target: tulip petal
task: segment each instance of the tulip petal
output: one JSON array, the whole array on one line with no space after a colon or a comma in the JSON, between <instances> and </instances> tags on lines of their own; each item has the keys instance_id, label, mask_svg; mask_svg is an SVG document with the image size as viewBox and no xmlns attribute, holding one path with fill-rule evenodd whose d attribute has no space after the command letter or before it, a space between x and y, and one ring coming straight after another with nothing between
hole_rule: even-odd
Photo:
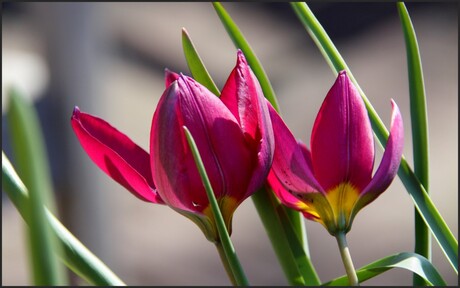
<instances>
[{"instance_id":1,"label":"tulip petal","mask_svg":"<svg viewBox=\"0 0 460 288\"><path fill-rule=\"evenodd\" d=\"M192 188L198 184L192 184L189 182L199 176L198 172L193 169L187 172L187 167L191 167L189 157L186 157L188 150L183 144L180 137L181 125L180 120L176 114L178 103L177 97L178 93L178 83L172 81L161 97L158 103L153 117L150 138L151 136L150 146L151 166L156 168L152 170L152 176L158 188L160 194L165 203L174 208L192 212L196 211L193 207L194 200L189 193L183 192L189 184ZM179 162L174 156L183 158L181 166L176 163ZM166 171L175 171L175 175L169 176ZM177 195L173 192L177 190ZM186 202L187 205L181 204ZM180 185L180 189L176 188Z\"/></svg>"},{"instance_id":2,"label":"tulip petal","mask_svg":"<svg viewBox=\"0 0 460 288\"><path fill-rule=\"evenodd\" d=\"M282 185L278 178L271 169L267 179L270 186L275 194L282 204L288 207L299 211L303 213L304 217L311 220L315 220L318 219L318 214L313 212L313 207L308 207L305 202L298 198L292 193L288 191L284 185Z\"/></svg>"},{"instance_id":3,"label":"tulip petal","mask_svg":"<svg viewBox=\"0 0 460 288\"><path fill-rule=\"evenodd\" d=\"M173 72L166 68L165 71L165 87L167 87L173 82L178 79L179 76L180 75L174 72Z\"/></svg>"},{"instance_id":4,"label":"tulip petal","mask_svg":"<svg viewBox=\"0 0 460 288\"><path fill-rule=\"evenodd\" d=\"M187 126L195 140L212 186L217 199L229 196L240 200L241 194L245 193L255 161L251 156L243 135L235 118L221 101L206 88L189 77L181 75L164 93L160 100L152 121L151 140L152 166L155 166L154 180L159 189L159 193L167 204L177 209L193 212L201 212L208 206L209 202L184 134L182 126Z\"/></svg>"},{"instance_id":5,"label":"tulip petal","mask_svg":"<svg viewBox=\"0 0 460 288\"><path fill-rule=\"evenodd\" d=\"M268 113L267 108L264 109L262 104L265 102L262 90L257 79L250 69L241 50L238 49L237 56L237 63L227 80L221 93L221 100L228 108L240 124L243 131L248 137L255 139L257 136L259 120L262 116L268 118ZM263 109L266 113L262 113L261 109Z\"/></svg>"},{"instance_id":6,"label":"tulip petal","mask_svg":"<svg viewBox=\"0 0 460 288\"><path fill-rule=\"evenodd\" d=\"M272 105L263 97L263 94L259 94L257 103L259 107L258 112L258 127L257 138L255 139L255 143L250 143L252 153L257 154L257 159L256 166L253 170L251 180L247 188L245 197L249 196L261 187L263 183L264 183L272 165L275 145L274 133L268 107Z\"/></svg>"},{"instance_id":7,"label":"tulip petal","mask_svg":"<svg viewBox=\"0 0 460 288\"><path fill-rule=\"evenodd\" d=\"M317 191L324 193L324 191L321 186L314 177L300 146L291 132L279 115L270 104L269 106L269 110L272 122L275 140L275 147L273 163L271 169L283 186L290 192L304 193Z\"/></svg>"},{"instance_id":8,"label":"tulip petal","mask_svg":"<svg viewBox=\"0 0 460 288\"><path fill-rule=\"evenodd\" d=\"M149 154L125 135L100 118L81 112L78 107L75 107L71 120L71 124L75 133L83 148L96 165L117 182L123 186L141 200L163 204L162 200L156 192L155 186L151 176Z\"/></svg>"},{"instance_id":9,"label":"tulip petal","mask_svg":"<svg viewBox=\"0 0 460 288\"><path fill-rule=\"evenodd\" d=\"M273 130L268 109L269 102L265 98L259 83L256 77L249 67L242 51L238 49L236 65L230 74L222 91L220 99L235 117L239 124L252 151L257 154L257 164L253 172L250 183L247 188L246 193L248 197L259 188L265 180L272 164L274 148L274 141Z\"/></svg>"},{"instance_id":10,"label":"tulip petal","mask_svg":"<svg viewBox=\"0 0 460 288\"><path fill-rule=\"evenodd\" d=\"M294 209L299 210L299 206L301 205L301 200L296 197L285 188L281 183L278 178L273 171L274 170L270 170L267 180L271 188L277 197L282 203L284 205L290 208Z\"/></svg>"},{"instance_id":11,"label":"tulip petal","mask_svg":"<svg viewBox=\"0 0 460 288\"><path fill-rule=\"evenodd\" d=\"M297 142L303 155L306 162L311 172L312 170L313 172L311 157L311 153L307 147L302 141L298 139Z\"/></svg>"},{"instance_id":12,"label":"tulip petal","mask_svg":"<svg viewBox=\"0 0 460 288\"><path fill-rule=\"evenodd\" d=\"M404 143L404 130L402 118L400 111L396 103L391 99L392 110L390 134L385 149L381 162L374 176L369 184L361 193L360 198L356 206L354 213L377 198L382 192L386 190L393 180L397 173L402 156Z\"/></svg>"},{"instance_id":13,"label":"tulip petal","mask_svg":"<svg viewBox=\"0 0 460 288\"><path fill-rule=\"evenodd\" d=\"M327 192L343 182L349 182L360 191L370 182L372 173L374 158L374 146L373 133L365 105L356 88L348 77L345 71L341 71L325 99L316 118L312 132L311 141L311 153L314 172L315 177Z\"/></svg>"}]
</instances>

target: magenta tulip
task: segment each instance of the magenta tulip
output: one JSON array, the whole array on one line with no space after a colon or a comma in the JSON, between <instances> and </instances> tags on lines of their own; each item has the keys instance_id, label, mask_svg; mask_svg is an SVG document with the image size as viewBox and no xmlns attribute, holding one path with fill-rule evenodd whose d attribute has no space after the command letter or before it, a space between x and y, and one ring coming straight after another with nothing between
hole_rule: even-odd
<instances>
[{"instance_id":1,"label":"magenta tulip","mask_svg":"<svg viewBox=\"0 0 460 288\"><path fill-rule=\"evenodd\" d=\"M270 111L275 137L275 151L273 163L268 179L270 185L280 200L287 206L302 212L306 218L319 222L333 235L342 232L347 233L350 229L354 218L358 211L374 200L385 191L395 177L401 160L403 148L403 124L400 112L395 102L392 99L392 112L390 133L380 165L373 177L374 157L374 139L370 121L365 105L356 88L347 76L346 72L342 70L327 95L316 118L311 135L311 153L304 144L297 141L278 114L270 107Z\"/></svg>"},{"instance_id":2,"label":"magenta tulip","mask_svg":"<svg viewBox=\"0 0 460 288\"><path fill-rule=\"evenodd\" d=\"M183 125L189 129L196 143L228 229L230 234L233 213L237 207L263 184L269 172L273 157L274 139L268 107L259 84L247 63L242 52L238 50L237 63L226 83L219 98L192 78L166 70L165 81L167 87L160 99L153 117L150 138L150 155L127 137L103 120L75 109L71 120L72 126L82 146L89 156L104 172L139 198L145 201L167 205L194 221L202 230L207 238L214 242L219 240L216 226L207 196L185 136Z\"/></svg>"}]
</instances>

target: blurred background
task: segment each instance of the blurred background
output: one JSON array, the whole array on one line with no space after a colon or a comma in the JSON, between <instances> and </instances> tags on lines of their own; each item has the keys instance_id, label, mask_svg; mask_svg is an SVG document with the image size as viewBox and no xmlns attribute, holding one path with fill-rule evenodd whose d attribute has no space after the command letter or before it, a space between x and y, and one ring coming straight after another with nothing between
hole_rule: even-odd
<instances>
[{"instance_id":1,"label":"blurred background","mask_svg":"<svg viewBox=\"0 0 460 288\"><path fill-rule=\"evenodd\" d=\"M230 285L215 248L192 222L165 206L153 205L138 200L98 169L83 151L71 129L70 118L74 106L105 119L148 151L151 118L164 88L163 73L165 68L189 74L182 50L181 29L185 27L217 85L221 88L236 61L236 51L210 3L28 3L2 2L2 111L8 106L4 88L13 83L33 100L38 110L45 136L59 210L59 217L65 226L129 285ZM458 3L408 3L407 7L417 34L423 66L428 110L430 146L430 189L433 201L458 240ZM283 117L295 135L308 143L316 113L335 78L329 67L287 3L224 3L224 6L239 26L264 66L279 100ZM388 128L391 112L390 97L396 100L402 112L406 134L404 154L411 165L413 161L405 44L395 3L316 3L309 5L334 42L381 118ZM391 254L414 250L413 203L397 177L388 191L359 213L348 236L350 249L356 268ZM232 240L251 285L288 285L252 202L249 198L234 213ZM26 257L25 224L7 197L2 192L2 285L30 285L30 273ZM306 221L311 257L322 282L345 274L335 240L319 223ZM412 274L406 271L394 269L364 283L370 285L412 285ZM450 286L459 280L434 239L433 263ZM2 113L2 148L14 164L5 117ZM72 284L87 285L72 274ZM376 163L380 163L381 149L378 143Z\"/></svg>"}]
</instances>

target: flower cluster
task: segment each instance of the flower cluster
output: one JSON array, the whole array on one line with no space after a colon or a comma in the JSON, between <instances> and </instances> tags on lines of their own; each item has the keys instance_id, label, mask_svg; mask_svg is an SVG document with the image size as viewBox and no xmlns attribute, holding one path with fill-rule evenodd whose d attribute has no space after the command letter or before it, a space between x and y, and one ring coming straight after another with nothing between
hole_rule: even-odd
<instances>
[{"instance_id":1,"label":"flower cluster","mask_svg":"<svg viewBox=\"0 0 460 288\"><path fill-rule=\"evenodd\" d=\"M229 232L230 234L233 213L238 206L264 183L272 163L274 148L274 136L267 105L258 81L250 69L242 52L238 51L236 66L230 74L220 96L215 95L202 85L190 77L165 70L165 80L166 88L160 99L153 117L150 136L150 155L122 133L103 120L82 112L75 107L71 120L72 126L82 146L90 157L102 170L136 196L145 201L167 205L192 220L199 226L210 241L218 241L218 235L209 202L182 127L187 126L196 142Z\"/></svg>"},{"instance_id":2,"label":"flower cluster","mask_svg":"<svg viewBox=\"0 0 460 288\"><path fill-rule=\"evenodd\" d=\"M357 90L344 71L340 72L337 79L325 98L314 124L310 142L311 151L302 143L296 140L280 116L264 97L257 79L252 72L242 52L238 50L236 65L229 77L219 97L190 77L165 70L166 89L160 99L153 117L150 138L150 153L146 152L125 135L103 120L82 112L76 106L71 119L72 126L82 146L89 156L102 170L136 196L145 201L167 205L195 222L211 242L220 240L210 205L182 127L186 126L194 137L229 233L234 211L247 198L260 188L266 180L282 203L303 213L306 218L319 222L333 235L339 232L347 233L357 212L378 197L390 184L396 175L402 155L403 145L403 122L397 105L392 101L393 108L390 134L380 166L373 177L374 157L374 144L372 128L364 103Z\"/></svg>"}]
</instances>

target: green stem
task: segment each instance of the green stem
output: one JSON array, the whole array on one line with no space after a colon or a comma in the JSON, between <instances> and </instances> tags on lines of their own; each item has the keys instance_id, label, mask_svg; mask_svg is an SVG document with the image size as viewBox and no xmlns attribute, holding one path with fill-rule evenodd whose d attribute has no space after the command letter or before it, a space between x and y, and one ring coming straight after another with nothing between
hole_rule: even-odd
<instances>
[{"instance_id":1,"label":"green stem","mask_svg":"<svg viewBox=\"0 0 460 288\"><path fill-rule=\"evenodd\" d=\"M346 236L344 232L339 232L336 236L337 241L339 248L341 256L349 281L349 285L354 286L359 286L358 278L355 270L349 250L348 245L346 240Z\"/></svg>"},{"instance_id":2,"label":"green stem","mask_svg":"<svg viewBox=\"0 0 460 288\"><path fill-rule=\"evenodd\" d=\"M227 257L225 253L224 247L220 241L216 242L215 243L216 247L219 253L219 255L229 278L234 286L237 286L238 284L236 279L233 273L231 266Z\"/></svg>"},{"instance_id":3,"label":"green stem","mask_svg":"<svg viewBox=\"0 0 460 288\"><path fill-rule=\"evenodd\" d=\"M412 22L404 3L398 1L397 7L401 21L406 45L410 99L410 105L414 166L414 172L427 192L429 191L429 155L428 124L425 91L422 66L419 49L415 32ZM422 255L431 261L431 235L428 227L417 209L414 209L415 225L415 253ZM422 278L414 273L413 282L413 286L426 286L427 282Z\"/></svg>"}]
</instances>

